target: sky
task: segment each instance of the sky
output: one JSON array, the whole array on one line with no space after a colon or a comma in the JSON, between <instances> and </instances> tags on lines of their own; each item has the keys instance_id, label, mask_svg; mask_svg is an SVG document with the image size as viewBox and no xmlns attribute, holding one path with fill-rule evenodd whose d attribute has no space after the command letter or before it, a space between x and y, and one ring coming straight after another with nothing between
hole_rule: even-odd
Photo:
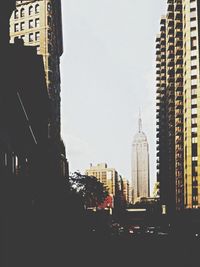
<instances>
[{"instance_id":1,"label":"sky","mask_svg":"<svg viewBox=\"0 0 200 267\"><path fill-rule=\"evenodd\" d=\"M131 179L131 148L133 139L138 130L138 117L140 108L143 124L143 131L147 134L150 150L150 169L151 193L156 179L156 173L155 92L155 41L156 35L159 31L159 24L161 15L165 14L167 0L62 0L64 53L61 59L61 95L62 137L65 143L70 172L79 171L84 173L91 163L94 165L105 162L111 167L116 169L118 173L129 180Z\"/></svg>"}]
</instances>

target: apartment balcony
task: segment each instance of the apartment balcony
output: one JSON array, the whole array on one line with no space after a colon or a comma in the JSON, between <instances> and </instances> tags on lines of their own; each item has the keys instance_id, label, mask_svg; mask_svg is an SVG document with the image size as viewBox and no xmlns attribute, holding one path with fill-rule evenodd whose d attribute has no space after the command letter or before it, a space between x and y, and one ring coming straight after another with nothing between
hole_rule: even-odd
<instances>
[{"instance_id":1,"label":"apartment balcony","mask_svg":"<svg viewBox=\"0 0 200 267\"><path fill-rule=\"evenodd\" d=\"M173 46L174 43L174 36L173 35L169 35L167 39L168 43L172 43Z\"/></svg>"},{"instance_id":2,"label":"apartment balcony","mask_svg":"<svg viewBox=\"0 0 200 267\"><path fill-rule=\"evenodd\" d=\"M166 86L166 80L161 80L161 87L165 88Z\"/></svg>"},{"instance_id":3,"label":"apartment balcony","mask_svg":"<svg viewBox=\"0 0 200 267\"><path fill-rule=\"evenodd\" d=\"M160 44L163 45L167 44L166 43L166 39L165 38L161 38Z\"/></svg>"},{"instance_id":4,"label":"apartment balcony","mask_svg":"<svg viewBox=\"0 0 200 267\"><path fill-rule=\"evenodd\" d=\"M178 120L178 118L182 119L183 115L183 111L182 113L179 109L179 112L176 111L175 115Z\"/></svg>"},{"instance_id":5,"label":"apartment balcony","mask_svg":"<svg viewBox=\"0 0 200 267\"><path fill-rule=\"evenodd\" d=\"M160 87L159 87L156 92L158 93L156 94L160 94L162 91Z\"/></svg>"},{"instance_id":6,"label":"apartment balcony","mask_svg":"<svg viewBox=\"0 0 200 267\"><path fill-rule=\"evenodd\" d=\"M175 140L176 144L181 144L179 145L183 144L183 141L181 137L179 135L177 139L176 137L176 142Z\"/></svg>"},{"instance_id":7,"label":"apartment balcony","mask_svg":"<svg viewBox=\"0 0 200 267\"><path fill-rule=\"evenodd\" d=\"M178 136L183 136L183 130L179 131L177 131L176 134Z\"/></svg>"},{"instance_id":8,"label":"apartment balcony","mask_svg":"<svg viewBox=\"0 0 200 267\"><path fill-rule=\"evenodd\" d=\"M168 27L168 35L174 35L174 28L170 27L169 29Z\"/></svg>"},{"instance_id":9,"label":"apartment balcony","mask_svg":"<svg viewBox=\"0 0 200 267\"><path fill-rule=\"evenodd\" d=\"M156 68L160 68L161 64L157 62L156 67Z\"/></svg>"},{"instance_id":10,"label":"apartment balcony","mask_svg":"<svg viewBox=\"0 0 200 267\"><path fill-rule=\"evenodd\" d=\"M181 49L181 51L183 46L183 42L182 38L175 38L175 47Z\"/></svg>"},{"instance_id":11,"label":"apartment balcony","mask_svg":"<svg viewBox=\"0 0 200 267\"><path fill-rule=\"evenodd\" d=\"M173 76L174 76L175 72L175 69L172 67L168 69L167 74Z\"/></svg>"},{"instance_id":12,"label":"apartment balcony","mask_svg":"<svg viewBox=\"0 0 200 267\"><path fill-rule=\"evenodd\" d=\"M161 61L161 54L160 53L156 55L156 63L160 63Z\"/></svg>"},{"instance_id":13,"label":"apartment balcony","mask_svg":"<svg viewBox=\"0 0 200 267\"><path fill-rule=\"evenodd\" d=\"M181 118L177 118L179 119L176 119L175 123L176 127L182 127L183 125L183 120Z\"/></svg>"},{"instance_id":14,"label":"apartment balcony","mask_svg":"<svg viewBox=\"0 0 200 267\"><path fill-rule=\"evenodd\" d=\"M177 75L176 78L176 83L183 83L183 75Z\"/></svg>"},{"instance_id":15,"label":"apartment balcony","mask_svg":"<svg viewBox=\"0 0 200 267\"><path fill-rule=\"evenodd\" d=\"M160 94L157 94L156 97L157 100L160 100L161 98Z\"/></svg>"},{"instance_id":16,"label":"apartment balcony","mask_svg":"<svg viewBox=\"0 0 200 267\"><path fill-rule=\"evenodd\" d=\"M166 46L162 46L160 50L162 54L164 51L164 55L166 51ZM166 55L165 56L166 58Z\"/></svg>"},{"instance_id":17,"label":"apartment balcony","mask_svg":"<svg viewBox=\"0 0 200 267\"><path fill-rule=\"evenodd\" d=\"M183 74L183 67L181 66L177 68L176 69L176 74Z\"/></svg>"},{"instance_id":18,"label":"apartment balcony","mask_svg":"<svg viewBox=\"0 0 200 267\"><path fill-rule=\"evenodd\" d=\"M161 70L161 74L166 74L166 68L161 68L160 72Z\"/></svg>"},{"instance_id":19,"label":"apartment balcony","mask_svg":"<svg viewBox=\"0 0 200 267\"><path fill-rule=\"evenodd\" d=\"M160 55L161 53L160 47L159 49L156 49L156 55Z\"/></svg>"},{"instance_id":20,"label":"apartment balcony","mask_svg":"<svg viewBox=\"0 0 200 267\"><path fill-rule=\"evenodd\" d=\"M183 38L183 32L181 31L176 31L175 33L175 37L178 38Z\"/></svg>"},{"instance_id":21,"label":"apartment balcony","mask_svg":"<svg viewBox=\"0 0 200 267\"><path fill-rule=\"evenodd\" d=\"M165 61L166 59L166 55L162 53L161 55L161 59Z\"/></svg>"},{"instance_id":22,"label":"apartment balcony","mask_svg":"<svg viewBox=\"0 0 200 267\"><path fill-rule=\"evenodd\" d=\"M170 42L167 46L167 51L174 51L174 43Z\"/></svg>"},{"instance_id":23,"label":"apartment balcony","mask_svg":"<svg viewBox=\"0 0 200 267\"><path fill-rule=\"evenodd\" d=\"M170 60L170 62L169 60L167 66L170 67L174 67L174 62Z\"/></svg>"},{"instance_id":24,"label":"apartment balcony","mask_svg":"<svg viewBox=\"0 0 200 267\"><path fill-rule=\"evenodd\" d=\"M161 86L160 82L157 82L156 85L156 87L160 87Z\"/></svg>"},{"instance_id":25,"label":"apartment balcony","mask_svg":"<svg viewBox=\"0 0 200 267\"><path fill-rule=\"evenodd\" d=\"M176 3L175 5L175 9L176 13L177 11L181 12L182 10L182 4L180 3Z\"/></svg>"},{"instance_id":26,"label":"apartment balcony","mask_svg":"<svg viewBox=\"0 0 200 267\"><path fill-rule=\"evenodd\" d=\"M183 21L182 20L182 16L183 18L182 13L183 12L178 11L176 12L175 13L175 20Z\"/></svg>"},{"instance_id":27,"label":"apartment balcony","mask_svg":"<svg viewBox=\"0 0 200 267\"><path fill-rule=\"evenodd\" d=\"M173 89L174 87L174 76L170 76L167 78L167 82L170 84L173 83Z\"/></svg>"},{"instance_id":28,"label":"apartment balcony","mask_svg":"<svg viewBox=\"0 0 200 267\"><path fill-rule=\"evenodd\" d=\"M183 100L183 96L182 92L179 92L179 91L175 93L175 99L179 101L182 101Z\"/></svg>"},{"instance_id":29,"label":"apartment balcony","mask_svg":"<svg viewBox=\"0 0 200 267\"><path fill-rule=\"evenodd\" d=\"M176 101L175 106L176 104L177 109L182 109L183 107L183 102L181 101Z\"/></svg>"},{"instance_id":30,"label":"apartment balcony","mask_svg":"<svg viewBox=\"0 0 200 267\"><path fill-rule=\"evenodd\" d=\"M177 21L176 19L175 24L175 29L182 29L183 27L183 25L181 21Z\"/></svg>"},{"instance_id":31,"label":"apartment balcony","mask_svg":"<svg viewBox=\"0 0 200 267\"><path fill-rule=\"evenodd\" d=\"M167 58L170 59L174 59L174 51L170 51L167 55Z\"/></svg>"},{"instance_id":32,"label":"apartment balcony","mask_svg":"<svg viewBox=\"0 0 200 267\"><path fill-rule=\"evenodd\" d=\"M161 30L161 35L160 35L162 39L165 39L166 38L166 34L165 27L163 25L160 30Z\"/></svg>"},{"instance_id":33,"label":"apartment balcony","mask_svg":"<svg viewBox=\"0 0 200 267\"><path fill-rule=\"evenodd\" d=\"M156 49L160 49L160 39L159 37L159 41L156 45Z\"/></svg>"},{"instance_id":34,"label":"apartment balcony","mask_svg":"<svg viewBox=\"0 0 200 267\"><path fill-rule=\"evenodd\" d=\"M161 72L160 69L155 72L157 73L155 74L160 75Z\"/></svg>"},{"instance_id":35,"label":"apartment balcony","mask_svg":"<svg viewBox=\"0 0 200 267\"><path fill-rule=\"evenodd\" d=\"M183 92L183 83L177 82L176 85L176 92Z\"/></svg>"},{"instance_id":36,"label":"apartment balcony","mask_svg":"<svg viewBox=\"0 0 200 267\"><path fill-rule=\"evenodd\" d=\"M164 62L161 62L160 66L162 67L166 67L166 61L162 61Z\"/></svg>"},{"instance_id":37,"label":"apartment balcony","mask_svg":"<svg viewBox=\"0 0 200 267\"><path fill-rule=\"evenodd\" d=\"M183 56L183 50L181 49L176 49L176 56Z\"/></svg>"},{"instance_id":38,"label":"apartment balcony","mask_svg":"<svg viewBox=\"0 0 200 267\"><path fill-rule=\"evenodd\" d=\"M176 64L178 65L182 65L183 63L183 59L182 55L180 55L176 57Z\"/></svg>"}]
</instances>

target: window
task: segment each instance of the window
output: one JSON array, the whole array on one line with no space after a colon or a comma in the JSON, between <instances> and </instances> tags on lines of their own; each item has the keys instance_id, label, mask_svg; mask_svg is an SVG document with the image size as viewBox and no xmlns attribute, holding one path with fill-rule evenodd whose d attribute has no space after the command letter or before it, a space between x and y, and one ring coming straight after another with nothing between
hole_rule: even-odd
<instances>
[{"instance_id":1,"label":"window","mask_svg":"<svg viewBox=\"0 0 200 267\"><path fill-rule=\"evenodd\" d=\"M25 28L25 22L21 22L21 26L20 27L22 32Z\"/></svg>"},{"instance_id":2,"label":"window","mask_svg":"<svg viewBox=\"0 0 200 267\"><path fill-rule=\"evenodd\" d=\"M52 31L48 30L48 38L50 41L51 37L51 32Z\"/></svg>"},{"instance_id":3,"label":"window","mask_svg":"<svg viewBox=\"0 0 200 267\"><path fill-rule=\"evenodd\" d=\"M50 25L51 27L51 17L48 16L47 22L49 27Z\"/></svg>"},{"instance_id":4,"label":"window","mask_svg":"<svg viewBox=\"0 0 200 267\"><path fill-rule=\"evenodd\" d=\"M33 42L33 33L30 33L29 36L29 42Z\"/></svg>"},{"instance_id":5,"label":"window","mask_svg":"<svg viewBox=\"0 0 200 267\"><path fill-rule=\"evenodd\" d=\"M29 20L29 28L33 28L34 27L33 20Z\"/></svg>"},{"instance_id":6,"label":"window","mask_svg":"<svg viewBox=\"0 0 200 267\"><path fill-rule=\"evenodd\" d=\"M25 9L23 7L20 12L20 16L23 17L25 16Z\"/></svg>"},{"instance_id":7,"label":"window","mask_svg":"<svg viewBox=\"0 0 200 267\"><path fill-rule=\"evenodd\" d=\"M35 7L35 12L36 14L39 13L39 12L40 7L38 3Z\"/></svg>"},{"instance_id":8,"label":"window","mask_svg":"<svg viewBox=\"0 0 200 267\"><path fill-rule=\"evenodd\" d=\"M19 18L19 11L17 9L14 14L14 18L17 19Z\"/></svg>"},{"instance_id":9,"label":"window","mask_svg":"<svg viewBox=\"0 0 200 267\"><path fill-rule=\"evenodd\" d=\"M51 12L51 4L49 3L48 2L47 7L48 12Z\"/></svg>"},{"instance_id":10,"label":"window","mask_svg":"<svg viewBox=\"0 0 200 267\"><path fill-rule=\"evenodd\" d=\"M33 6L30 6L29 9L29 15L33 15Z\"/></svg>"},{"instance_id":11,"label":"window","mask_svg":"<svg viewBox=\"0 0 200 267\"><path fill-rule=\"evenodd\" d=\"M21 38L24 42L25 40L25 35L21 35Z\"/></svg>"},{"instance_id":12,"label":"window","mask_svg":"<svg viewBox=\"0 0 200 267\"><path fill-rule=\"evenodd\" d=\"M191 49L193 50L197 48L197 41L196 37L192 37L191 40Z\"/></svg>"},{"instance_id":13,"label":"window","mask_svg":"<svg viewBox=\"0 0 200 267\"><path fill-rule=\"evenodd\" d=\"M35 27L39 27L40 25L40 21L38 17L35 21Z\"/></svg>"},{"instance_id":14,"label":"window","mask_svg":"<svg viewBox=\"0 0 200 267\"><path fill-rule=\"evenodd\" d=\"M35 35L35 40L38 41L39 41L40 37L40 32L36 32Z\"/></svg>"},{"instance_id":15,"label":"window","mask_svg":"<svg viewBox=\"0 0 200 267\"><path fill-rule=\"evenodd\" d=\"M17 32L19 31L19 24L15 24L14 27L14 31Z\"/></svg>"}]
</instances>

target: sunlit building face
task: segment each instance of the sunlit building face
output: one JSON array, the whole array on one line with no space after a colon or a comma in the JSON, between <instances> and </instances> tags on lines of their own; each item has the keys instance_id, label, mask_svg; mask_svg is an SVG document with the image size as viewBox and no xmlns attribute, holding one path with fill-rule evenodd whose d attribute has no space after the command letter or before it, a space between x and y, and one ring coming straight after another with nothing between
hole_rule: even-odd
<instances>
[{"instance_id":1,"label":"sunlit building face","mask_svg":"<svg viewBox=\"0 0 200 267\"><path fill-rule=\"evenodd\" d=\"M63 51L62 38L61 8L60 0L34 0L30 1L17 1L16 6L16 10L14 11L10 20L10 42L13 43L16 37L23 39L26 46L36 46L38 54L43 56L48 91L51 101L53 113L49 128L49 136L55 139L60 139L60 57Z\"/></svg>"}]
</instances>

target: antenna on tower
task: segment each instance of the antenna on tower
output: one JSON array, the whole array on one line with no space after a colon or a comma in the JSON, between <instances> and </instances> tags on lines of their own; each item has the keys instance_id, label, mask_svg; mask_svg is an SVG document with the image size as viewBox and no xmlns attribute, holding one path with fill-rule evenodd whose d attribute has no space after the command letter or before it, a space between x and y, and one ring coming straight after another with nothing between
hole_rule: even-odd
<instances>
[{"instance_id":1,"label":"antenna on tower","mask_svg":"<svg viewBox=\"0 0 200 267\"><path fill-rule=\"evenodd\" d=\"M139 107L139 132L142 132L142 124L141 113L141 109Z\"/></svg>"}]
</instances>

